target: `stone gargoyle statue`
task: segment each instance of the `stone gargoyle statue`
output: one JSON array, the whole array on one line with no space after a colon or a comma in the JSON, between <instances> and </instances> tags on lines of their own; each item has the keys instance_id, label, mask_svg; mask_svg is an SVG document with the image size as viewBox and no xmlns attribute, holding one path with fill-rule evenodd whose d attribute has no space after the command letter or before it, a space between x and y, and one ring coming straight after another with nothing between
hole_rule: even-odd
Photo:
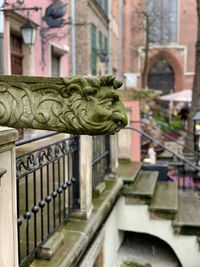
<instances>
[{"instance_id":1,"label":"stone gargoyle statue","mask_svg":"<svg viewBox=\"0 0 200 267\"><path fill-rule=\"evenodd\" d=\"M127 122L127 117L125 108L122 103L116 90L121 87L122 83L111 76L90 77L78 76L67 78L55 78L16 76L8 76L0 75L0 125L17 128L29 128L65 132L72 134L85 134L89 135L110 134L114 134L122 128L126 126Z\"/></svg>"}]
</instances>

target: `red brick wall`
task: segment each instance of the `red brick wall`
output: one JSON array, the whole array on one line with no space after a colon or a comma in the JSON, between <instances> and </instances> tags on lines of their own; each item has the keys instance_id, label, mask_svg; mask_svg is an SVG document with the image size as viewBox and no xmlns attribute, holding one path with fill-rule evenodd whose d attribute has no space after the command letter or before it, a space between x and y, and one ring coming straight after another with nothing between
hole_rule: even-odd
<instances>
[{"instance_id":1,"label":"red brick wall","mask_svg":"<svg viewBox=\"0 0 200 267\"><path fill-rule=\"evenodd\" d=\"M175 75L175 91L192 88L193 78L194 73L195 55L195 46L197 30L196 3L194 0L178 0L178 37L177 44L158 48L151 49L149 60L150 58L149 71L154 62L160 58L161 56L167 59L168 62L171 66L174 71ZM139 22L136 18L135 12L138 6L144 4L146 0L129 0L124 2L124 49L123 68L124 73L131 72L136 73L140 73L143 67L143 63L144 57L138 53L140 46L144 45L144 31L140 31L137 29ZM140 81L137 86L140 87ZM142 79L138 79L139 81Z\"/></svg>"}]
</instances>

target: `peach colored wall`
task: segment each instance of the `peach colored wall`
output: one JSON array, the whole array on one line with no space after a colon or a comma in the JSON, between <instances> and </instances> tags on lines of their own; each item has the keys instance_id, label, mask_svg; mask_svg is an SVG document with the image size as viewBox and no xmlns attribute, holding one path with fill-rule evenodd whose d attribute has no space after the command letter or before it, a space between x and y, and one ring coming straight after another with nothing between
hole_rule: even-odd
<instances>
[{"instance_id":1,"label":"peach colored wall","mask_svg":"<svg viewBox=\"0 0 200 267\"><path fill-rule=\"evenodd\" d=\"M134 161L140 161L141 157L141 139L140 135L136 132L135 131L131 131L131 160ZM129 111L130 109L130 120L133 121L140 121L140 110L139 101L127 101L125 102L125 106ZM130 126L132 126L137 129L140 130L140 124L135 123L133 124L130 123Z\"/></svg>"},{"instance_id":2,"label":"peach colored wall","mask_svg":"<svg viewBox=\"0 0 200 267\"><path fill-rule=\"evenodd\" d=\"M124 129L119 132L118 137L119 157L120 158L124 158L129 159L132 161L140 161L141 157L141 140L140 136L137 132L129 130ZM139 122L140 120L140 110L139 101L125 101L124 104L128 112L129 126L131 126L139 130L140 130L140 123L137 123L131 124L131 121L135 121Z\"/></svg>"},{"instance_id":3,"label":"peach colored wall","mask_svg":"<svg viewBox=\"0 0 200 267\"><path fill-rule=\"evenodd\" d=\"M47 27L46 23L40 19L45 15L46 7L52 3L52 0L25 0L22 6L25 7L30 7L37 6L43 9L38 11L30 11L29 15L31 20L38 25L36 39L34 46L32 50L34 54L34 75L39 76L51 76L51 48L50 50L52 44L62 50L68 50L68 34L62 38L58 37L62 35L69 31L69 25L67 25L62 28L52 29L47 32L50 33L54 33L55 37L48 42L45 47L45 64L43 70L41 63L41 44L40 31L41 27ZM9 59L10 53L9 49L10 43L8 22L9 18L5 16L4 46L5 56L5 74L10 74L10 66ZM68 54L66 51L61 58L60 68L61 76L68 76ZM27 15L27 11L18 11L19 15L26 17ZM67 6L67 14L63 18L67 20L69 16L69 6ZM8 0L7 2L11 4L17 2L14 0ZM66 3L66 0L62 2ZM28 73L27 69L25 73Z\"/></svg>"}]
</instances>

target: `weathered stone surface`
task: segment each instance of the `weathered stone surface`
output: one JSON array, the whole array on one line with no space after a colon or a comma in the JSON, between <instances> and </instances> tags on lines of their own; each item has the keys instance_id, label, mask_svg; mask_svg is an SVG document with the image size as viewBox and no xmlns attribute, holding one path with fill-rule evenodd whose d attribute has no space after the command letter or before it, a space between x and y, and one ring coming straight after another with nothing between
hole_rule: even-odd
<instances>
[{"instance_id":1,"label":"weathered stone surface","mask_svg":"<svg viewBox=\"0 0 200 267\"><path fill-rule=\"evenodd\" d=\"M78 76L67 78L48 78L36 77L14 76L0 76L0 125L17 128L31 128L45 130L51 130L59 132L66 132L72 134L85 134L89 135L106 134L114 134L127 124L127 118L124 106L120 100L116 90L121 86L121 82L117 81L113 76L91 77L84 77Z\"/></svg>"},{"instance_id":2,"label":"weathered stone surface","mask_svg":"<svg viewBox=\"0 0 200 267\"><path fill-rule=\"evenodd\" d=\"M93 196L96 197L102 194L106 188L106 185L104 181L100 183L95 187L95 189L93 191Z\"/></svg>"}]
</instances>

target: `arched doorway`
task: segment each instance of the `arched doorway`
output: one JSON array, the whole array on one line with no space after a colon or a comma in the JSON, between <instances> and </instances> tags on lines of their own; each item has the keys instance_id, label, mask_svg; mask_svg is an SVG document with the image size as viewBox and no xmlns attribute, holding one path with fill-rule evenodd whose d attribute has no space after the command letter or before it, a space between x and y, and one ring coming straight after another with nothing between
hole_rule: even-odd
<instances>
[{"instance_id":1,"label":"arched doorway","mask_svg":"<svg viewBox=\"0 0 200 267\"><path fill-rule=\"evenodd\" d=\"M152 89L162 90L163 94L168 94L174 91L175 76L174 73L173 69L169 63L164 59L159 59L159 60L155 62L153 66L151 68L148 75L148 87Z\"/></svg>"}]
</instances>

